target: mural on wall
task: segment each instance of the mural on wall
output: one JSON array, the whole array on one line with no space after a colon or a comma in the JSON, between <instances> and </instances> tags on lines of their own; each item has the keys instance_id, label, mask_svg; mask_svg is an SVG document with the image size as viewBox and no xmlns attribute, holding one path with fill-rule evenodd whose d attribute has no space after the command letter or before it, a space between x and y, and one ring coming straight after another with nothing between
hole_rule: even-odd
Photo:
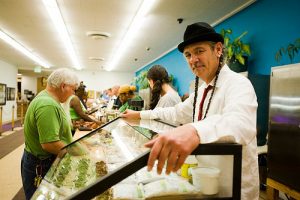
<instances>
[{"instance_id":1,"label":"mural on wall","mask_svg":"<svg viewBox=\"0 0 300 200\"><path fill-rule=\"evenodd\" d=\"M14 101L15 99L15 88L7 87L6 90L6 100L9 101Z\"/></svg>"},{"instance_id":2,"label":"mural on wall","mask_svg":"<svg viewBox=\"0 0 300 200\"><path fill-rule=\"evenodd\" d=\"M4 84L0 83L0 105L5 105L6 103L6 84Z\"/></svg>"}]
</instances>

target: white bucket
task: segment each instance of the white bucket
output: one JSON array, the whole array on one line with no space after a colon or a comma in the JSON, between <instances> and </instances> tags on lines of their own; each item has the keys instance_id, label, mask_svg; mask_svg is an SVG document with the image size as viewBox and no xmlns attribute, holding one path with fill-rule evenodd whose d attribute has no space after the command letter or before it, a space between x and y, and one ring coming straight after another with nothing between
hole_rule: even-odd
<instances>
[{"instance_id":1,"label":"white bucket","mask_svg":"<svg viewBox=\"0 0 300 200\"><path fill-rule=\"evenodd\" d=\"M202 194L207 195L213 195L218 193L219 185L219 179L220 171L218 168L210 167L196 167L191 169L193 184L194 186L202 192Z\"/></svg>"}]
</instances>

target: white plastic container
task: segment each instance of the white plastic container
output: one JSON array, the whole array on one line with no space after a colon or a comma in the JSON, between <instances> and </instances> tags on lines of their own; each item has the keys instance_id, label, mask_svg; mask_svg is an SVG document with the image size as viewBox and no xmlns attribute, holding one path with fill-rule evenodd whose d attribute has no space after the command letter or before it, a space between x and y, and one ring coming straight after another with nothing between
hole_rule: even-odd
<instances>
[{"instance_id":1,"label":"white plastic container","mask_svg":"<svg viewBox=\"0 0 300 200\"><path fill-rule=\"evenodd\" d=\"M218 168L210 167L196 167L191 169L193 184L194 186L202 192L202 194L207 195L213 195L218 193L219 189L219 179L220 171Z\"/></svg>"}]
</instances>

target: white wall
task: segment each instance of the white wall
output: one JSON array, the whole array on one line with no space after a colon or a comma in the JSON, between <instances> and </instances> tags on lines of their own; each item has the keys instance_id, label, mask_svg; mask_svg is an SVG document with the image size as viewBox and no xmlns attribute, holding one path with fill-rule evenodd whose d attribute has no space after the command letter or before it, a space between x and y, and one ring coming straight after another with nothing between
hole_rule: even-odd
<instances>
[{"instance_id":1,"label":"white wall","mask_svg":"<svg viewBox=\"0 0 300 200\"><path fill-rule=\"evenodd\" d=\"M7 87L10 87L15 88L16 93L17 92L17 71L18 73L17 67L0 60L0 83L2 83L6 84ZM6 105L2 106L2 119L3 123L11 121L12 117L12 108L13 104L15 106L14 113L14 118L16 119L17 114L16 110L17 110L16 100L12 101L6 101ZM17 96L16 94L14 95Z\"/></svg>"},{"instance_id":2,"label":"white wall","mask_svg":"<svg viewBox=\"0 0 300 200\"><path fill-rule=\"evenodd\" d=\"M87 87L85 88L88 90L92 90L101 91L105 89L107 89L115 85L117 85L130 84L132 81L134 77L134 72L128 73L130 72L113 72L99 71L101 72L93 71L78 71L77 74L80 80L84 82L84 83Z\"/></svg>"},{"instance_id":3,"label":"white wall","mask_svg":"<svg viewBox=\"0 0 300 200\"><path fill-rule=\"evenodd\" d=\"M87 86L86 90L92 90L101 91L105 89L107 89L115 85L117 85L130 84L132 81L134 77L134 72L130 73L124 72L119 72L93 71L88 70L84 71L75 71L78 76L80 81L83 81L86 86ZM37 77L23 75L22 78L22 96L24 93L24 89L26 89L30 90L34 93L36 94L37 86Z\"/></svg>"},{"instance_id":4,"label":"white wall","mask_svg":"<svg viewBox=\"0 0 300 200\"><path fill-rule=\"evenodd\" d=\"M26 99L26 96L24 96L24 90L28 90L32 91L36 96L37 92L37 77L22 75L21 84L22 95L22 99Z\"/></svg>"}]
</instances>

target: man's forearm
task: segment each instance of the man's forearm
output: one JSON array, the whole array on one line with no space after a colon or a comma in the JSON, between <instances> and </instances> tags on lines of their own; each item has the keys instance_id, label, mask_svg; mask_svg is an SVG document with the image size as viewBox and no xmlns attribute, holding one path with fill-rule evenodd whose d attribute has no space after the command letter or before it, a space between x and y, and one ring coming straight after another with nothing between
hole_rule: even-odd
<instances>
[{"instance_id":1,"label":"man's forearm","mask_svg":"<svg viewBox=\"0 0 300 200\"><path fill-rule=\"evenodd\" d=\"M41 144L43 149L48 152L53 154L57 155L60 151L65 145L66 144L61 141L56 141L54 142L53 142Z\"/></svg>"}]
</instances>

